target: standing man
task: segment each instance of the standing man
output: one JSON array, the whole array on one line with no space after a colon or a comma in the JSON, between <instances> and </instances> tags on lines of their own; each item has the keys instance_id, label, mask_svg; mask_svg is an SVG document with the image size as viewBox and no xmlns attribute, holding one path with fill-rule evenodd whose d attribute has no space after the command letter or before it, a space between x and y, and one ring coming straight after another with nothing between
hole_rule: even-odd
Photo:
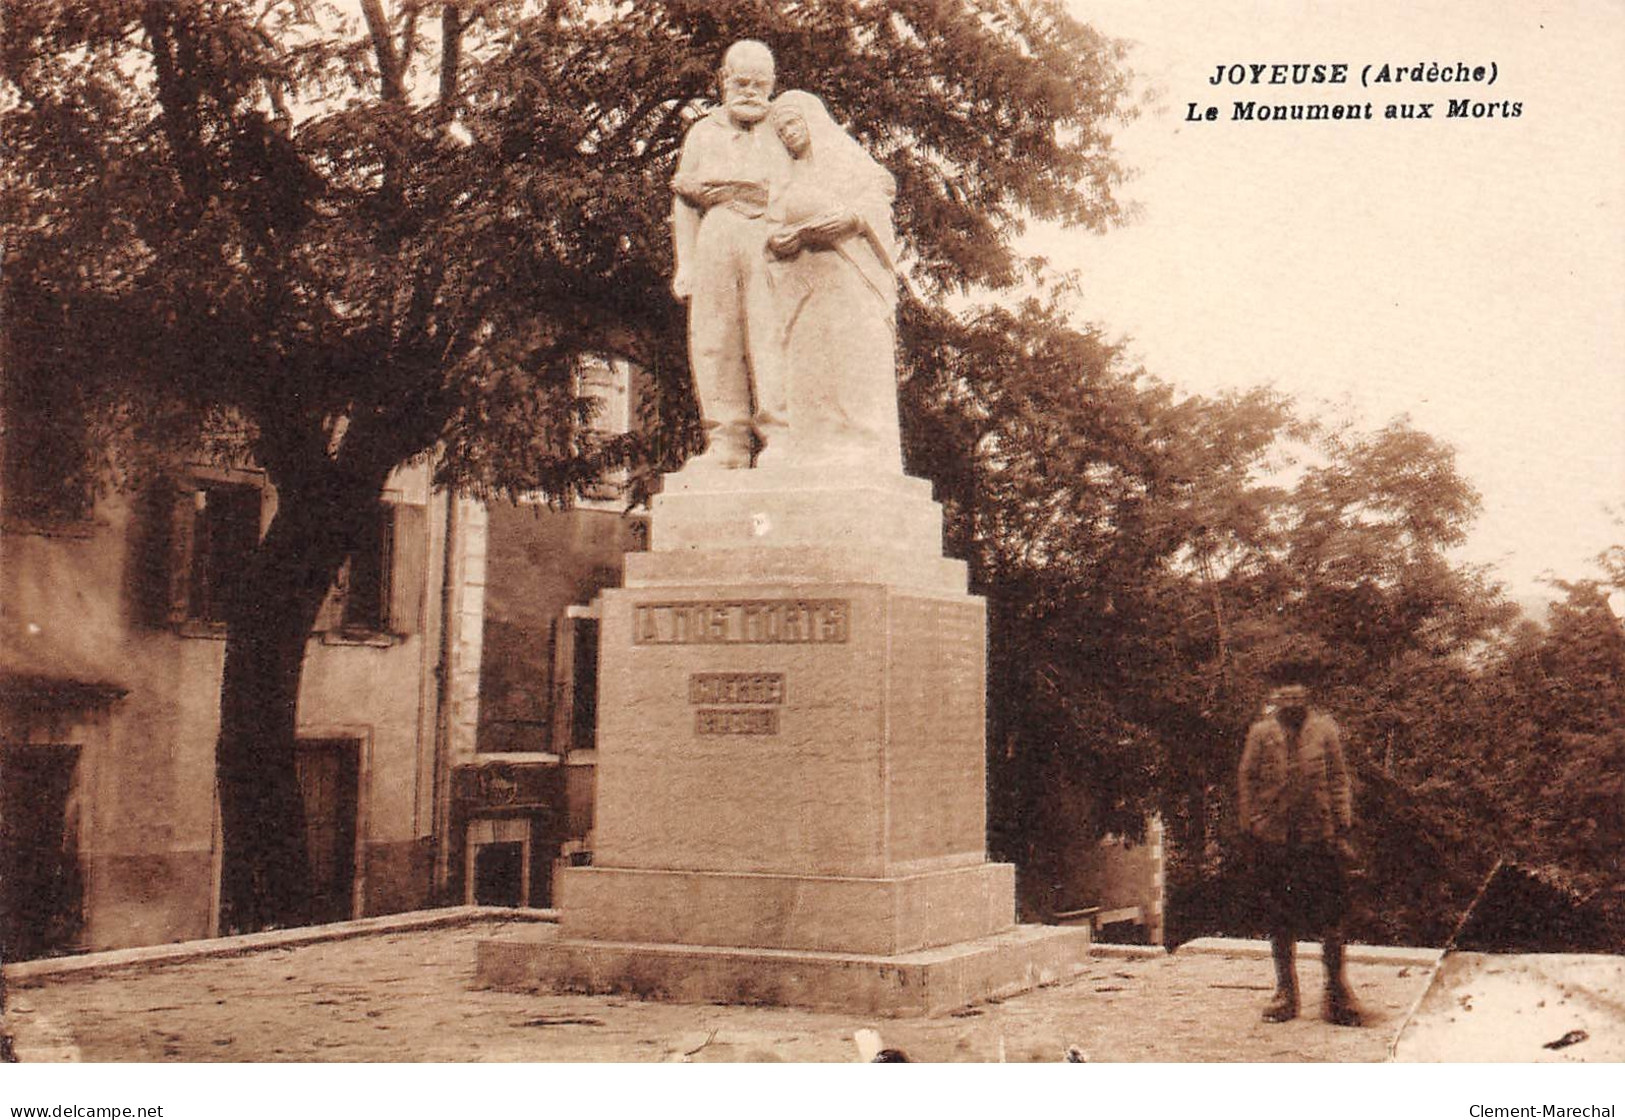
<instances>
[{"instance_id":1,"label":"standing man","mask_svg":"<svg viewBox=\"0 0 1625 1120\"><path fill-rule=\"evenodd\" d=\"M696 464L733 470L750 466L752 431L769 446L785 424L785 389L777 343L777 314L768 279L766 241L770 231L766 213L770 190L786 176L790 159L773 129L764 125L775 80L774 61L766 45L746 39L727 49L720 73L722 105L694 123L686 135L673 185L675 195L672 218L676 264L673 293L689 303L690 361L709 445Z\"/></svg>"},{"instance_id":2,"label":"standing man","mask_svg":"<svg viewBox=\"0 0 1625 1120\"><path fill-rule=\"evenodd\" d=\"M1277 988L1262 1017L1268 1022L1283 1022L1298 1016L1299 1000L1294 954L1296 937L1308 933L1322 936L1326 987L1322 1013L1327 1021L1344 1026L1359 1026L1362 1020L1345 981L1343 924L1347 901L1346 879L1355 855L1350 838L1353 824L1352 788L1337 726L1329 715L1309 705L1308 668L1294 663L1277 666L1265 715L1248 731L1239 773L1239 811L1242 828L1249 838L1260 900L1268 916Z\"/></svg>"}]
</instances>

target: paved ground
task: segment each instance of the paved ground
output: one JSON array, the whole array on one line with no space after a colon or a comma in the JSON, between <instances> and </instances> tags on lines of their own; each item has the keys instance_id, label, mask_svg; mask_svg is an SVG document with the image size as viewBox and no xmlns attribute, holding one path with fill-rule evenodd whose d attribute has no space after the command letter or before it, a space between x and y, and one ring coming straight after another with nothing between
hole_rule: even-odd
<instances>
[{"instance_id":1,"label":"paved ground","mask_svg":"<svg viewBox=\"0 0 1625 1120\"><path fill-rule=\"evenodd\" d=\"M474 943L512 928L506 921L483 920L463 925L387 933L216 958L157 964L97 976L45 978L38 986L11 986L7 1017L21 1061L167 1062L600 1061L852 1061L854 1029L872 1025L917 1062L1059 1061L1068 1045L1080 1046L1092 1061L1264 1062L1293 1061L1379 1062L1428 979L1427 966L1392 964L1352 964L1349 973L1369 1019L1364 1029L1336 1029L1310 1016L1285 1025L1266 1025L1257 1018L1271 983L1267 958L1183 953L1146 959L1095 958L1085 975L1069 983L934 1019L867 1022L847 1016L772 1008L656 1004L609 997L526 995L474 990ZM1317 992L1322 976L1312 957L1299 963L1304 990Z\"/></svg>"}]
</instances>

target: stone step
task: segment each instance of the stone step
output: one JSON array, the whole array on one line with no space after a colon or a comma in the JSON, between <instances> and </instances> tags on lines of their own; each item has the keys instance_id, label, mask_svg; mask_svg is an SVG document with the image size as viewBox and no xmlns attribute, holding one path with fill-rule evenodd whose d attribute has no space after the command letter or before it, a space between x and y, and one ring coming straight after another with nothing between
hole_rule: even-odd
<instances>
[{"instance_id":1,"label":"stone step","mask_svg":"<svg viewBox=\"0 0 1625 1120\"><path fill-rule=\"evenodd\" d=\"M1089 965L1090 939L1087 927L1025 926L945 947L892 956L569 940L550 935L484 940L477 947L476 983L496 990L626 994L637 998L683 1003L762 1004L870 1016L918 1017L936 1015L1076 978Z\"/></svg>"}]
</instances>

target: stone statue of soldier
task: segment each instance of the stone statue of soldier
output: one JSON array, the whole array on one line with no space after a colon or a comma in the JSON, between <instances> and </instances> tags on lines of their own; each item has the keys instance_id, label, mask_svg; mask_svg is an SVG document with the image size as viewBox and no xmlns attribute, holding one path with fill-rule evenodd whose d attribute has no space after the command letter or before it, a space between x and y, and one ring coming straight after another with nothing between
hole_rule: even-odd
<instances>
[{"instance_id":1,"label":"stone statue of soldier","mask_svg":"<svg viewBox=\"0 0 1625 1120\"><path fill-rule=\"evenodd\" d=\"M676 264L673 291L689 305L690 362L709 444L693 465L729 469L749 467L753 434L765 448L772 447L786 420L785 381L778 338L779 316L771 289L766 243L771 231L767 213L770 193L786 174L789 156L767 120L775 80L774 61L767 46L748 39L734 44L725 54L720 73L722 104L694 123L686 134L674 180L673 229Z\"/></svg>"}]
</instances>

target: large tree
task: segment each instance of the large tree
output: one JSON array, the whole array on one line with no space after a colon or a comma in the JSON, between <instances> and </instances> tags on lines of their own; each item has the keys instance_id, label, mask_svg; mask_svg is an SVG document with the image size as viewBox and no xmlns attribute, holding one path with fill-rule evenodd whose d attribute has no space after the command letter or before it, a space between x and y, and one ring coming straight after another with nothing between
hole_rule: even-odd
<instances>
[{"instance_id":1,"label":"large tree","mask_svg":"<svg viewBox=\"0 0 1625 1120\"><path fill-rule=\"evenodd\" d=\"M1324 666L1323 699L1344 724L1369 823L1372 904L1362 911L1362 933L1433 938L1447 934L1501 837L1502 804L1473 776L1475 694L1492 644L1514 612L1484 572L1451 559L1478 505L1448 446L1400 419L1374 431L1299 416L1291 402L1263 391L1213 398L1179 395L1131 365L1097 330L1073 326L1055 303L1033 302L934 322L922 312L906 317L905 437L911 468L933 477L948 514L950 550L969 559L973 585L990 603L989 725L993 847L1024 866L1025 903L1035 911L1088 901L1055 894L1077 849L1105 832L1136 833L1150 811L1161 811L1175 839L1175 937L1203 928L1247 932L1246 898L1231 880L1235 772L1246 727L1257 716L1271 663L1288 655Z\"/></svg>"},{"instance_id":2,"label":"large tree","mask_svg":"<svg viewBox=\"0 0 1625 1120\"><path fill-rule=\"evenodd\" d=\"M1221 775L1204 769L1213 745L1234 733L1235 711L1229 614L1243 611L1220 581L1255 581L1275 532L1270 514L1282 492L1256 480L1281 439L1297 429L1287 402L1263 391L1220 398L1183 397L1131 366L1100 331L1072 326L1056 302L1033 301L936 324L904 322L928 339L904 383L906 447L912 467L934 478L949 517L949 549L969 560L974 591L988 596L990 611L989 727L994 850L1030 867L1028 904L1042 910L1057 902L1048 892L1071 847L1108 831L1138 833L1147 815L1188 787L1204 792Z\"/></svg>"},{"instance_id":3,"label":"large tree","mask_svg":"<svg viewBox=\"0 0 1625 1120\"><path fill-rule=\"evenodd\" d=\"M1607 907L1625 933L1625 868L1618 856L1625 842L1625 624L1609 602L1625 585L1625 572L1614 566L1625 552L1617 547L1602 557L1608 578L1556 581L1563 597L1551 606L1544 627L1526 626L1487 657L1480 686L1462 714L1482 730L1470 759L1470 778L1479 796L1493 801L1503 814L1506 852L1534 866L1553 869L1564 884L1583 891L1611 891Z\"/></svg>"},{"instance_id":4,"label":"large tree","mask_svg":"<svg viewBox=\"0 0 1625 1120\"><path fill-rule=\"evenodd\" d=\"M780 84L817 90L898 178L898 221L917 291L928 302L955 288L1010 285L1024 274L1012 240L1030 216L1100 230L1118 217L1108 125L1126 103L1118 50L1051 0L918 0L893 4L641 1L635 4L381 0L32 0L5 4L0 64L0 127L9 146L0 179L7 331L4 361L14 400L42 399L63 384L130 447L207 445L257 462L278 491L276 513L229 607L218 760L225 857L223 908L237 929L305 918L301 809L293 768L296 702L307 639L324 597L392 469L436 453L442 481L493 492L537 490L568 497L610 463L631 461L640 480L681 460L694 440L680 306L669 296L668 182L680 137L710 93L720 52L738 37L763 38L778 54ZM588 349L635 357L654 375L653 440L598 446L583 437L570 362Z\"/></svg>"}]
</instances>

